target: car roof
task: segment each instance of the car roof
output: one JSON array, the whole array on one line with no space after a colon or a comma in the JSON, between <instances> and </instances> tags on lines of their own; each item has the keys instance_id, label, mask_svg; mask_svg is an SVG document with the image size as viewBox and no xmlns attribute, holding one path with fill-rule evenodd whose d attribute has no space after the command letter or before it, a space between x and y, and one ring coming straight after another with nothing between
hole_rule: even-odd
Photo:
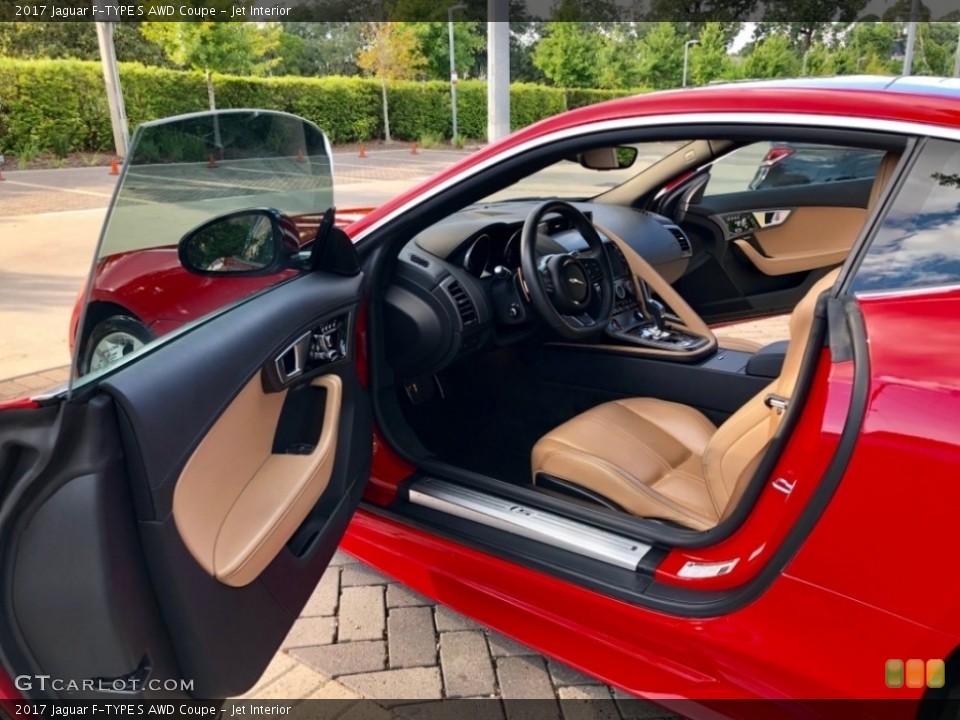
<instances>
[{"instance_id":1,"label":"car roof","mask_svg":"<svg viewBox=\"0 0 960 720\"><path fill-rule=\"evenodd\" d=\"M796 114L853 117L882 121L897 121L960 128L960 79L924 77L854 76L742 81L652 92L615 99L569 111L531 125L499 143L489 146L493 151L544 133L598 121L655 115L700 116L722 113L783 115Z\"/></svg>"},{"instance_id":2,"label":"car roof","mask_svg":"<svg viewBox=\"0 0 960 720\"><path fill-rule=\"evenodd\" d=\"M706 86L713 89L726 87L731 88L787 88L849 90L910 93L920 95L950 96L960 98L960 78L913 76L882 76L859 75L849 76L812 77L764 80L748 80L719 83Z\"/></svg>"}]
</instances>

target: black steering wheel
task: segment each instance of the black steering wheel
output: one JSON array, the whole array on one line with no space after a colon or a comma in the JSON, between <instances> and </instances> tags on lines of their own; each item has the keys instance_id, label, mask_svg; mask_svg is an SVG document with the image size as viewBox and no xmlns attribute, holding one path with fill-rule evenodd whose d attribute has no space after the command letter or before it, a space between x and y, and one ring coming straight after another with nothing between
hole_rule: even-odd
<instances>
[{"instance_id":1,"label":"black steering wheel","mask_svg":"<svg viewBox=\"0 0 960 720\"><path fill-rule=\"evenodd\" d=\"M609 322L613 308L614 288L612 268L600 235L586 216L570 203L554 200L538 205L527 217L520 238L520 262L523 281L533 305L546 322L561 335L570 339L586 339L600 334ZM538 256L535 250L542 220L549 215L559 215L570 220L589 246L586 251Z\"/></svg>"}]
</instances>

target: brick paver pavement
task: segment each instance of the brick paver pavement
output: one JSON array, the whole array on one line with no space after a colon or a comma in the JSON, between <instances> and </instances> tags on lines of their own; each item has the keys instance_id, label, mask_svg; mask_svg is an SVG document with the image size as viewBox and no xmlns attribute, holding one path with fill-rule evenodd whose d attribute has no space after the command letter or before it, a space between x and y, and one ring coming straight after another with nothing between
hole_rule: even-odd
<instances>
[{"instance_id":1,"label":"brick paver pavement","mask_svg":"<svg viewBox=\"0 0 960 720\"><path fill-rule=\"evenodd\" d=\"M486 698L505 702L506 715L510 715L509 701L526 700L582 699L616 701L603 707L608 718L675 718L672 713L605 685L411 591L339 550L282 647L256 686L243 697L249 699L371 699L385 702L384 718L420 715L415 702L462 698Z\"/></svg>"}]
</instances>

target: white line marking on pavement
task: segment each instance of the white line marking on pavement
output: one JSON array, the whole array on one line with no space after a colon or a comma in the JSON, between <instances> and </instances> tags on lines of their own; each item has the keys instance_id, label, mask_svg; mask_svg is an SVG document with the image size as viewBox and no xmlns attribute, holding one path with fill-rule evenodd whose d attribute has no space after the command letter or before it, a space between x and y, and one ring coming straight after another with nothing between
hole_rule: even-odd
<instances>
[{"instance_id":1,"label":"white line marking on pavement","mask_svg":"<svg viewBox=\"0 0 960 720\"><path fill-rule=\"evenodd\" d=\"M100 207L57 211L50 211L39 213L29 213L14 215L3 216L2 219L6 221L16 221L19 219L29 219L55 216L82 215L88 213L102 213L107 209L108 205L98 206Z\"/></svg>"},{"instance_id":2,"label":"white line marking on pavement","mask_svg":"<svg viewBox=\"0 0 960 720\"><path fill-rule=\"evenodd\" d=\"M6 182L11 185L17 185L51 191L67 192L77 194L106 198L108 199L112 198L112 193L105 193L69 188L65 188L21 181L17 180L7 180Z\"/></svg>"}]
</instances>

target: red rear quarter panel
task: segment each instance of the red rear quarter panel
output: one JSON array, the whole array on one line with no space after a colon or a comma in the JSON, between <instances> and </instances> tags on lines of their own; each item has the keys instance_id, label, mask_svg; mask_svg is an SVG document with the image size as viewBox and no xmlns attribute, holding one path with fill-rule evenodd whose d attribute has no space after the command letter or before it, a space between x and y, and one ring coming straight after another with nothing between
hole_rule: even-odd
<instances>
[{"instance_id":1,"label":"red rear quarter panel","mask_svg":"<svg viewBox=\"0 0 960 720\"><path fill-rule=\"evenodd\" d=\"M871 377L868 408L858 445L842 482L819 524L790 568L790 574L894 614L960 638L960 605L957 601L957 519L960 506L960 363L957 356L960 336L960 289L913 296L863 298L860 303L869 343ZM905 648L890 647L891 657L907 657ZM939 655L912 654L908 657L943 657Z\"/></svg>"}]
</instances>

